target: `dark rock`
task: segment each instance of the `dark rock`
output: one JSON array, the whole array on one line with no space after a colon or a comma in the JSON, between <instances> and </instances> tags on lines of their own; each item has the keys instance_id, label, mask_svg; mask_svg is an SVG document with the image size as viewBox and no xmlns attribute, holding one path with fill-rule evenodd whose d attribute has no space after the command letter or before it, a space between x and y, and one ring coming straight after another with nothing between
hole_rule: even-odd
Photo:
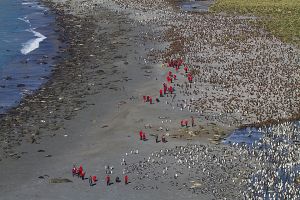
<instances>
[{"instance_id":1,"label":"dark rock","mask_svg":"<svg viewBox=\"0 0 300 200\"><path fill-rule=\"evenodd\" d=\"M7 76L6 78L5 76L5 80L12 80L12 77L11 76Z\"/></svg>"},{"instance_id":2,"label":"dark rock","mask_svg":"<svg viewBox=\"0 0 300 200\"><path fill-rule=\"evenodd\" d=\"M47 76L41 76L41 79L49 79L49 77Z\"/></svg>"},{"instance_id":3,"label":"dark rock","mask_svg":"<svg viewBox=\"0 0 300 200\"><path fill-rule=\"evenodd\" d=\"M25 87L25 84L18 84L17 87Z\"/></svg>"},{"instance_id":4,"label":"dark rock","mask_svg":"<svg viewBox=\"0 0 300 200\"><path fill-rule=\"evenodd\" d=\"M105 73L104 70L97 70L96 73L99 74L104 74Z\"/></svg>"},{"instance_id":5,"label":"dark rock","mask_svg":"<svg viewBox=\"0 0 300 200\"><path fill-rule=\"evenodd\" d=\"M50 179L49 182L50 183L65 183L72 182L72 181L66 178L52 178L54 179Z\"/></svg>"}]
</instances>

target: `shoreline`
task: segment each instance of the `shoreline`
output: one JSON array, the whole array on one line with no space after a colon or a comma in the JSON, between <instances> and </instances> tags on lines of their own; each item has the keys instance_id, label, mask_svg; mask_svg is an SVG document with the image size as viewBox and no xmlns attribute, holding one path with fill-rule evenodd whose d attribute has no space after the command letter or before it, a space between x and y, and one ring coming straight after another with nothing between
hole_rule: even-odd
<instances>
[{"instance_id":1,"label":"shoreline","mask_svg":"<svg viewBox=\"0 0 300 200\"><path fill-rule=\"evenodd\" d=\"M61 72L57 65L62 63L63 61L62 57L65 56L65 40L62 32L63 30L58 31L58 26L61 26L62 21L56 21L53 27L55 32L60 32L58 38L58 47L59 55L54 55L54 57L51 57L53 63L52 63L50 67L51 73L50 73L47 81L40 85L40 87L31 94L25 95L17 105L9 109L4 113L0 115L1 131L1 140L2 146L4 141L5 141L9 144L5 147L0 147L6 151L0 153L9 156L6 152L10 152L10 155L13 154L10 143L14 140L20 145L20 139L24 137L28 140L26 137L30 137L38 132L39 126L36 127L32 124L27 124L31 120L33 120L29 118L34 117L38 118L40 114L35 117L31 111L35 108L34 112L41 113L42 109L39 112L37 108L41 106L36 103L44 104L44 99L50 95L47 90L51 90L52 85L55 81L55 76ZM26 129L29 127L23 126L26 124L32 127L31 129ZM12 133L17 134L17 138L13 138ZM12 137L13 139L11 142L8 138ZM19 155L12 155L17 157ZM29 123L33 123L32 121ZM11 132L10 134L7 132Z\"/></svg>"},{"instance_id":2,"label":"shoreline","mask_svg":"<svg viewBox=\"0 0 300 200\"><path fill-rule=\"evenodd\" d=\"M5 61L1 67L0 94L0 116L1 116L11 109L18 106L23 96L32 94L41 85L46 82L50 73L51 67L54 61L54 57L58 55L59 47L63 46L57 42L57 37L53 25L55 17L48 13L47 8L40 5L39 6L37 1L33 0L32 3L24 4L17 0L7 3L7 5L9 10L15 9L16 14L11 14L8 10L6 23L10 24L7 28L7 30L2 30L1 35L7 33L7 37L3 36L3 42L10 42L2 46L1 50L7 49L2 58ZM5 31L11 31L11 26L15 26L18 28L9 34ZM46 37L42 35L48 35L47 39L41 43ZM13 4L17 2L17 6Z\"/></svg>"}]
</instances>

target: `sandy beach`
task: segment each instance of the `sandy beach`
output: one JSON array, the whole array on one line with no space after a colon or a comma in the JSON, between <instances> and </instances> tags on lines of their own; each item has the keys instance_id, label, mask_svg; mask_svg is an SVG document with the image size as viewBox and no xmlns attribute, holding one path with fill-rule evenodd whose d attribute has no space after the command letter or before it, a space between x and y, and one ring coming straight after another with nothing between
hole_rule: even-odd
<instances>
[{"instance_id":1,"label":"sandy beach","mask_svg":"<svg viewBox=\"0 0 300 200\"><path fill-rule=\"evenodd\" d=\"M241 199L254 194L249 188L248 181L252 174L263 167L254 152L243 146L226 145L219 142L232 131L241 126L295 119L299 117L297 88L299 79L299 51L296 47L283 43L265 31L251 24L255 17L217 15L209 13L181 12L174 1L96 0L92 1L76 0L61 1L49 0L43 2L56 14L56 31L60 33L60 40L67 45L60 49L61 56L52 59L57 59L51 79L35 94L24 98L20 105L1 117L0 122L1 133L0 140L0 174L2 178L0 182L1 199L186 199ZM87 181L72 176L71 172L73 165L82 165L87 177L95 175L99 179L92 188ZM164 83L174 88L174 92L159 95ZM177 69L168 66L171 61L183 59L183 64ZM106 187L107 165L113 184ZM140 130L146 133L146 141L140 140L139 135ZM143 100L144 95L153 98L152 104ZM124 185L123 175L129 175L129 184ZM188 125L180 126L182 120L188 120ZM117 176L121 178L121 184L114 181ZM167 82L166 77L173 77L172 81ZM161 142L163 135L168 142ZM196 124L192 126L192 117ZM157 135L159 142L154 141Z\"/></svg>"}]
</instances>

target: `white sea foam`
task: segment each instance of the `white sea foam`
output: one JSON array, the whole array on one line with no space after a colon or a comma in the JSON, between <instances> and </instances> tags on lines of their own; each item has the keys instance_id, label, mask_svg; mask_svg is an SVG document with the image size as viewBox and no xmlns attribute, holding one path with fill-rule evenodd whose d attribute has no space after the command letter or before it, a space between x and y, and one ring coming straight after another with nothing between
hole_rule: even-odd
<instances>
[{"instance_id":1,"label":"white sea foam","mask_svg":"<svg viewBox=\"0 0 300 200\"><path fill-rule=\"evenodd\" d=\"M28 31L33 33L36 38L32 39L31 39L25 43L23 44L23 48L21 49L21 53L25 55L29 53L38 48L39 48L39 43L46 39L48 37L46 37L40 33L36 31L33 30L35 29L29 29Z\"/></svg>"},{"instance_id":2,"label":"white sea foam","mask_svg":"<svg viewBox=\"0 0 300 200\"><path fill-rule=\"evenodd\" d=\"M20 17L16 19L18 19L26 23L30 24L31 27L30 21L26 18L28 17L26 16L22 18Z\"/></svg>"},{"instance_id":3,"label":"white sea foam","mask_svg":"<svg viewBox=\"0 0 300 200\"><path fill-rule=\"evenodd\" d=\"M30 5L35 8L37 8L43 10L47 10L47 8L44 8L46 7L40 5L35 2L22 2L22 5Z\"/></svg>"},{"instance_id":4,"label":"white sea foam","mask_svg":"<svg viewBox=\"0 0 300 200\"><path fill-rule=\"evenodd\" d=\"M22 2L22 5L32 5L34 3L32 2Z\"/></svg>"}]
</instances>

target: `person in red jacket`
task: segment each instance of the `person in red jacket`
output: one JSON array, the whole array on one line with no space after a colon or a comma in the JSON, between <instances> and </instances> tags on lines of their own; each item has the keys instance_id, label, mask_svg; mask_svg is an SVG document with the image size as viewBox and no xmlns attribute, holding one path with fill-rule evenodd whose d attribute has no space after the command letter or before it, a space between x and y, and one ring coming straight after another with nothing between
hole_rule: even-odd
<instances>
[{"instance_id":1,"label":"person in red jacket","mask_svg":"<svg viewBox=\"0 0 300 200\"><path fill-rule=\"evenodd\" d=\"M85 175L86 173L82 171L81 171L79 176L80 176L83 181L85 179Z\"/></svg>"},{"instance_id":2,"label":"person in red jacket","mask_svg":"<svg viewBox=\"0 0 300 200\"><path fill-rule=\"evenodd\" d=\"M166 94L167 90L167 86L165 84L164 86L164 94Z\"/></svg>"},{"instance_id":3,"label":"person in red jacket","mask_svg":"<svg viewBox=\"0 0 300 200\"><path fill-rule=\"evenodd\" d=\"M124 179L126 186L128 183L128 175L125 175Z\"/></svg>"},{"instance_id":4,"label":"person in red jacket","mask_svg":"<svg viewBox=\"0 0 300 200\"><path fill-rule=\"evenodd\" d=\"M141 140L143 140L143 133L141 129L139 133L140 139Z\"/></svg>"},{"instance_id":5,"label":"person in red jacket","mask_svg":"<svg viewBox=\"0 0 300 200\"><path fill-rule=\"evenodd\" d=\"M184 120L180 120L182 121L179 123L181 123L181 127L185 126L184 125Z\"/></svg>"},{"instance_id":6,"label":"person in red jacket","mask_svg":"<svg viewBox=\"0 0 300 200\"><path fill-rule=\"evenodd\" d=\"M191 74L188 74L188 80L191 84L193 79L193 78Z\"/></svg>"},{"instance_id":7,"label":"person in red jacket","mask_svg":"<svg viewBox=\"0 0 300 200\"><path fill-rule=\"evenodd\" d=\"M178 67L182 65L183 61L181 58L180 58L178 62Z\"/></svg>"},{"instance_id":8,"label":"person in red jacket","mask_svg":"<svg viewBox=\"0 0 300 200\"><path fill-rule=\"evenodd\" d=\"M159 92L160 93L160 97L163 97L163 90L161 88Z\"/></svg>"},{"instance_id":9,"label":"person in red jacket","mask_svg":"<svg viewBox=\"0 0 300 200\"><path fill-rule=\"evenodd\" d=\"M171 79L168 75L166 79L169 84L171 81Z\"/></svg>"},{"instance_id":10,"label":"person in red jacket","mask_svg":"<svg viewBox=\"0 0 300 200\"><path fill-rule=\"evenodd\" d=\"M95 176L90 176L89 178L89 182L90 186L91 186L95 185L97 181L97 177Z\"/></svg>"},{"instance_id":11,"label":"person in red jacket","mask_svg":"<svg viewBox=\"0 0 300 200\"><path fill-rule=\"evenodd\" d=\"M184 68L185 73L188 73L188 67L186 65Z\"/></svg>"},{"instance_id":12,"label":"person in red jacket","mask_svg":"<svg viewBox=\"0 0 300 200\"><path fill-rule=\"evenodd\" d=\"M108 187L110 184L110 176L108 175L106 177L106 181Z\"/></svg>"},{"instance_id":13,"label":"person in red jacket","mask_svg":"<svg viewBox=\"0 0 300 200\"><path fill-rule=\"evenodd\" d=\"M97 177L96 176L92 176L92 180L94 183L97 182Z\"/></svg>"},{"instance_id":14,"label":"person in red jacket","mask_svg":"<svg viewBox=\"0 0 300 200\"><path fill-rule=\"evenodd\" d=\"M77 176L80 177L81 173L82 175L83 169L82 165L79 166L81 167L79 167L77 172Z\"/></svg>"},{"instance_id":15,"label":"person in red jacket","mask_svg":"<svg viewBox=\"0 0 300 200\"><path fill-rule=\"evenodd\" d=\"M169 88L169 91L172 95L173 93L173 87L171 85Z\"/></svg>"}]
</instances>

